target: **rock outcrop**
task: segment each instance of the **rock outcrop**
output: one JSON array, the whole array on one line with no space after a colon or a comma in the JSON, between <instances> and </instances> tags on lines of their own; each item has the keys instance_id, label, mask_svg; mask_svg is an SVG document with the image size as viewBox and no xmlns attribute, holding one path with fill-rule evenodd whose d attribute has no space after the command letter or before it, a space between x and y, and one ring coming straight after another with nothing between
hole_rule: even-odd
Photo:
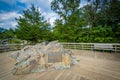
<instances>
[{"instance_id":1,"label":"rock outcrop","mask_svg":"<svg viewBox=\"0 0 120 80\"><path fill-rule=\"evenodd\" d=\"M35 46L31 46L29 45L25 47L21 50L15 53L12 53L11 56L13 58L16 60L16 63L13 70L13 74L25 74L33 72L40 72L49 70L62 69L70 68L70 67L73 61L74 62L76 61L74 60L73 60L72 56L72 52L69 50L65 50L61 44L57 41L53 41L47 44L43 43L34 45Z\"/></svg>"}]
</instances>

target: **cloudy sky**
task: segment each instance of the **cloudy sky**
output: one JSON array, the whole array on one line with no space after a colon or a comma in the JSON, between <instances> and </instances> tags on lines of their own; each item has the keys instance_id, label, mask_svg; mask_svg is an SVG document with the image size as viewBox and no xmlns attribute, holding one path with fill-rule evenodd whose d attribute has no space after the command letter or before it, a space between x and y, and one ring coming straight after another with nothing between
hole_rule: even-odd
<instances>
[{"instance_id":1,"label":"cloudy sky","mask_svg":"<svg viewBox=\"0 0 120 80\"><path fill-rule=\"evenodd\" d=\"M49 21L52 26L54 25L53 23L58 16L57 15L57 14L52 11L51 12L50 5L50 4L52 0L0 0L0 27L8 29L11 28L16 28L17 22L15 21L15 17L16 18L22 15L22 11L27 9L30 8L31 4L33 4L38 7L39 7L39 9L44 17L48 20L49 20ZM86 3L82 2L82 6L83 5Z\"/></svg>"}]
</instances>

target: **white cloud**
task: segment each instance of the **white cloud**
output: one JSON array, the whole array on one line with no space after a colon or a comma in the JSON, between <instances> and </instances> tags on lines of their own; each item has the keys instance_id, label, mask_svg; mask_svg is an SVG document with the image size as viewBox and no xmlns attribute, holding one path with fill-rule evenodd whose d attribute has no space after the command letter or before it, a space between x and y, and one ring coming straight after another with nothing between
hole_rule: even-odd
<instances>
[{"instance_id":1,"label":"white cloud","mask_svg":"<svg viewBox=\"0 0 120 80\"><path fill-rule=\"evenodd\" d=\"M21 16L21 14L19 14L16 12L10 12L6 13L1 13L0 15L1 19L0 20L4 20L2 21L12 19L16 17Z\"/></svg>"},{"instance_id":2,"label":"white cloud","mask_svg":"<svg viewBox=\"0 0 120 80\"><path fill-rule=\"evenodd\" d=\"M15 21L5 21L4 23L0 23L0 27L3 28L7 29L12 28L16 28L17 22Z\"/></svg>"},{"instance_id":3,"label":"white cloud","mask_svg":"<svg viewBox=\"0 0 120 80\"><path fill-rule=\"evenodd\" d=\"M17 21L16 23L15 18L20 17L18 16L22 16L22 15L16 12L9 12L7 13L0 13L0 18L1 16L0 21L0 27L7 28L15 28L17 24Z\"/></svg>"},{"instance_id":4,"label":"white cloud","mask_svg":"<svg viewBox=\"0 0 120 80\"><path fill-rule=\"evenodd\" d=\"M38 7L38 11L41 12L42 12L40 7Z\"/></svg>"},{"instance_id":5,"label":"white cloud","mask_svg":"<svg viewBox=\"0 0 120 80\"><path fill-rule=\"evenodd\" d=\"M80 8L88 4L89 3L85 0L81 0Z\"/></svg>"},{"instance_id":6,"label":"white cloud","mask_svg":"<svg viewBox=\"0 0 120 80\"><path fill-rule=\"evenodd\" d=\"M51 18L50 19L50 23L53 28L54 24L54 23L56 19L56 16L55 16Z\"/></svg>"},{"instance_id":7,"label":"white cloud","mask_svg":"<svg viewBox=\"0 0 120 80\"><path fill-rule=\"evenodd\" d=\"M17 23L18 22L14 21L10 23L12 24L11 25L15 28L16 28Z\"/></svg>"},{"instance_id":8,"label":"white cloud","mask_svg":"<svg viewBox=\"0 0 120 80\"><path fill-rule=\"evenodd\" d=\"M43 14L41 14L45 17L46 21L47 19L48 21L51 25L53 27L54 26L54 22L58 17L58 15L56 13L50 12L49 13L43 12Z\"/></svg>"}]
</instances>

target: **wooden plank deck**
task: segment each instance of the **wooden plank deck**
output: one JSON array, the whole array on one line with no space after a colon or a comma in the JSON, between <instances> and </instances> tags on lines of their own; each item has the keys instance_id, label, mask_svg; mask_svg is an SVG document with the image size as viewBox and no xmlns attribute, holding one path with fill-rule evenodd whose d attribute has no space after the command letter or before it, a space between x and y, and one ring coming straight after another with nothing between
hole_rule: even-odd
<instances>
[{"instance_id":1,"label":"wooden plank deck","mask_svg":"<svg viewBox=\"0 0 120 80\"><path fill-rule=\"evenodd\" d=\"M11 57L10 59L9 54L13 52L5 52L7 53L0 53L0 80L120 80L120 61L118 60L112 60L97 58L90 57L86 56L82 56L78 55L80 57L80 61L79 64L73 65L70 69L60 70L49 71L40 73L34 73L23 75L13 75L11 71L15 63L15 62Z\"/></svg>"}]
</instances>

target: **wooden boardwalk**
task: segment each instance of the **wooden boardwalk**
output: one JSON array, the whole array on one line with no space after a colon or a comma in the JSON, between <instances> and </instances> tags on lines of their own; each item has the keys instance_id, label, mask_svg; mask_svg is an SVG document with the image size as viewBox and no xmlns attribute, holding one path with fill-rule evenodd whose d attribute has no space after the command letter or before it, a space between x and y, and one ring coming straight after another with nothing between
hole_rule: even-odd
<instances>
[{"instance_id":1,"label":"wooden boardwalk","mask_svg":"<svg viewBox=\"0 0 120 80\"><path fill-rule=\"evenodd\" d=\"M9 54L12 52L8 52L4 53L0 53L0 80L120 80L120 61L118 60L112 60L96 58L85 56L80 56L79 54L80 60L79 64L73 65L70 69L62 70L58 70L50 71L39 73L34 73L23 75L13 75L11 71L11 68L12 70L14 63L15 65L15 61L11 58L10 59Z\"/></svg>"}]
</instances>

